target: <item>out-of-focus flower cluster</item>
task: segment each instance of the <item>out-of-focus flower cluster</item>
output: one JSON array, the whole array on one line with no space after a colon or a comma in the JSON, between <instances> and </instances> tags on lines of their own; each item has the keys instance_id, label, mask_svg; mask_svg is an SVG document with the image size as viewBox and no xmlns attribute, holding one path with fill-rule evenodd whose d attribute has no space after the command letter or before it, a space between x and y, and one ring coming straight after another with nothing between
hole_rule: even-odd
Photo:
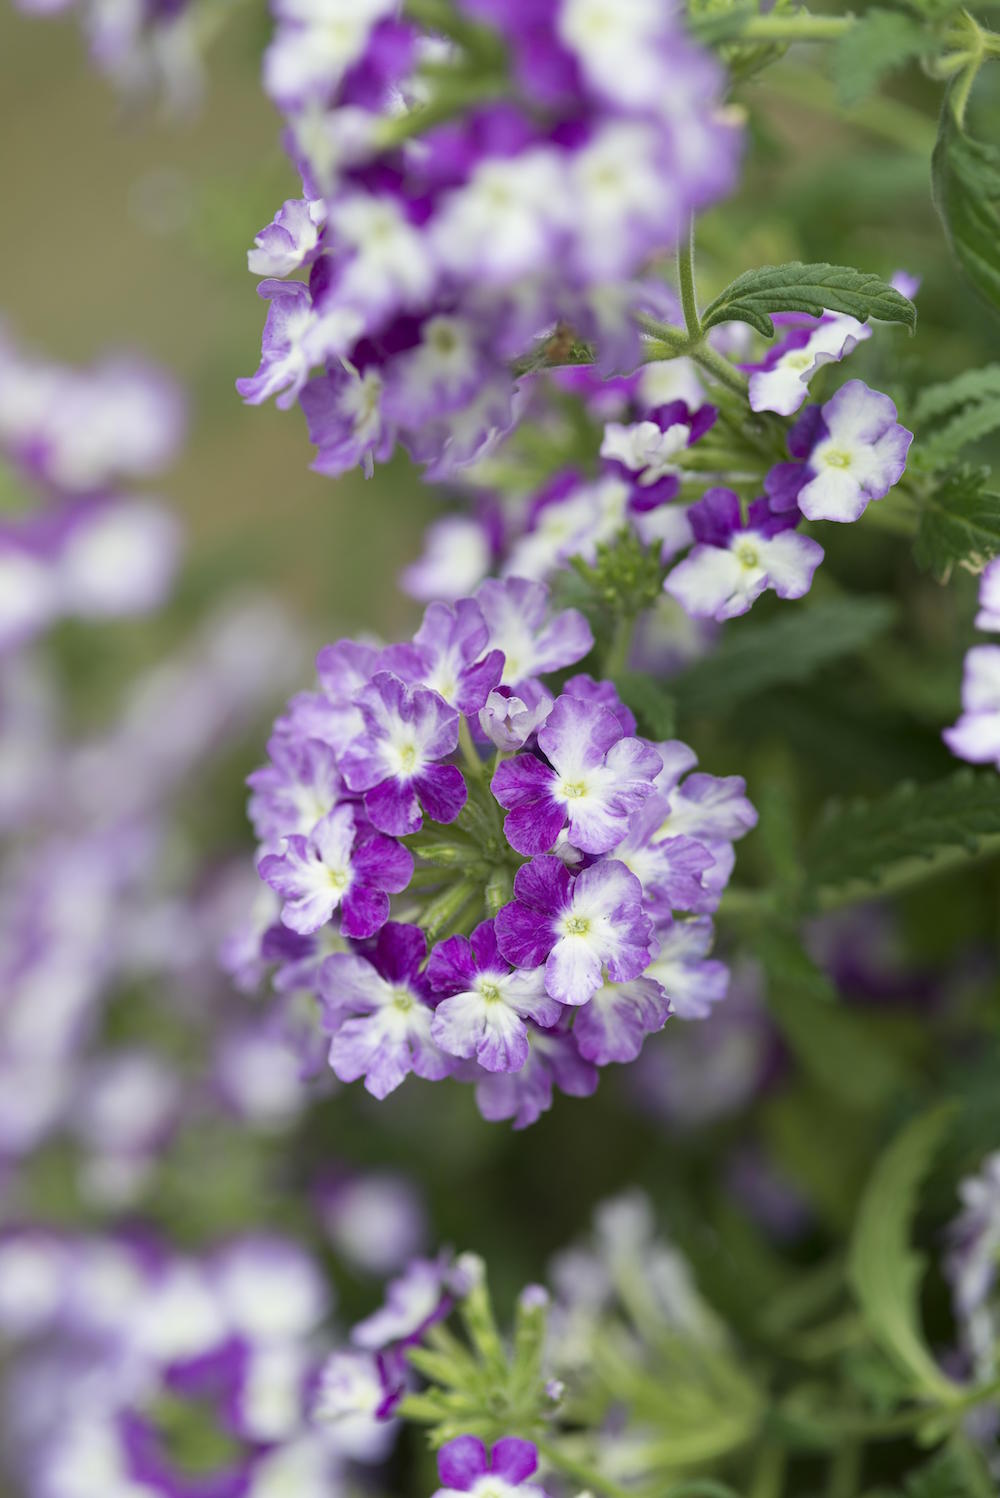
<instances>
[{"instance_id":1,"label":"out-of-focus flower cluster","mask_svg":"<svg viewBox=\"0 0 1000 1498\"><path fill-rule=\"evenodd\" d=\"M287 118L286 145L303 178L304 197L287 202L256 239L248 261L269 304L260 370L238 384L246 400L303 405L321 472L333 474L386 459L398 441L434 476L452 472L484 453L516 422L524 398L516 376L527 361L566 362L573 345L593 344L603 373L634 367L641 358L636 312L661 308L663 284L645 279L652 263L673 249L689 214L725 195L735 182L742 132L721 106L723 76L713 58L687 38L675 7L652 0L622 6L603 0L546 0L541 5L474 0L400 7L395 0L274 0L275 35L264 61L264 87ZM306 268L308 281L285 279Z\"/></svg>"},{"instance_id":2,"label":"out-of-focus flower cluster","mask_svg":"<svg viewBox=\"0 0 1000 1498\"><path fill-rule=\"evenodd\" d=\"M274 902L261 912L256 945L241 946L238 972L250 981L265 963L286 1006L304 992L317 996L333 1072L383 1098L411 1071L432 1081L451 1075L473 1083L483 1116L528 1125L550 1104L553 1086L577 1095L593 1092L600 1065L630 1061L670 1014L702 1018L726 991L726 968L710 957L713 912L733 867L733 845L757 820L741 778L700 774L693 751L678 741L655 744L637 735L636 720L611 683L571 670L592 650L591 628L576 609L551 612L546 585L517 577L483 582L473 597L429 606L411 642L381 647L344 640L319 652L319 690L297 695L274 727L268 766L252 775L250 811L261 845L257 864Z\"/></svg>"},{"instance_id":3,"label":"out-of-focus flower cluster","mask_svg":"<svg viewBox=\"0 0 1000 1498\"><path fill-rule=\"evenodd\" d=\"M17 9L36 18L52 18L74 10L80 23L93 65L125 96L131 99L153 93L160 95L171 110L187 111L199 102L202 90L202 55L205 15L200 18L190 0L14 0Z\"/></svg>"}]
</instances>

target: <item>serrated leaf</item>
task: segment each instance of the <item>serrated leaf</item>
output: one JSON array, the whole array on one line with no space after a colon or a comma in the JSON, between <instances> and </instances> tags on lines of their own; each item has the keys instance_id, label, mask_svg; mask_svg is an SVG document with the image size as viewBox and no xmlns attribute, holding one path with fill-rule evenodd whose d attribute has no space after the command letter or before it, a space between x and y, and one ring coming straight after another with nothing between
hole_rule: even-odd
<instances>
[{"instance_id":1,"label":"serrated leaf","mask_svg":"<svg viewBox=\"0 0 1000 1498\"><path fill-rule=\"evenodd\" d=\"M787 311L799 311L817 316L828 310L849 314L862 322L871 317L883 321L901 323L912 329L916 322L916 310L912 302L879 277L853 268L820 263L791 262L780 266L767 266L743 273L705 309L702 320L705 329L730 320L745 320L765 337L774 337L774 327L770 314Z\"/></svg>"},{"instance_id":2,"label":"serrated leaf","mask_svg":"<svg viewBox=\"0 0 1000 1498\"><path fill-rule=\"evenodd\" d=\"M914 1391L947 1402L957 1389L938 1367L925 1341L920 1323L918 1295L924 1260L910 1246L918 1192L949 1121L951 1108L946 1106L919 1116L894 1140L877 1163L861 1201L849 1253L848 1277L871 1335L903 1373L910 1377Z\"/></svg>"},{"instance_id":3,"label":"serrated leaf","mask_svg":"<svg viewBox=\"0 0 1000 1498\"><path fill-rule=\"evenodd\" d=\"M879 799L858 801L828 809L805 853L806 881L822 905L824 896L838 891L838 898L856 886L862 895L865 888L894 877L898 882L924 865L928 873L960 862L984 849L1000 848L1000 775L961 770L940 781L918 786L907 781Z\"/></svg>"},{"instance_id":4,"label":"serrated leaf","mask_svg":"<svg viewBox=\"0 0 1000 1498\"><path fill-rule=\"evenodd\" d=\"M915 19L902 12L875 8L865 12L839 40L833 49L832 70L839 103L846 109L856 105L874 89L884 75L928 51L931 43L926 31Z\"/></svg>"},{"instance_id":5,"label":"serrated leaf","mask_svg":"<svg viewBox=\"0 0 1000 1498\"><path fill-rule=\"evenodd\" d=\"M979 141L966 132L956 119L950 90L942 109L938 136L932 159L932 186L934 202L952 251L972 285L995 308L1000 310L1000 149L991 143Z\"/></svg>"},{"instance_id":6,"label":"serrated leaf","mask_svg":"<svg viewBox=\"0 0 1000 1498\"><path fill-rule=\"evenodd\" d=\"M921 393L914 405L913 417L917 432L917 457L924 467L936 468L945 466L960 456L965 446L979 440L1000 427L1000 363L979 369L966 371L952 380L928 387Z\"/></svg>"},{"instance_id":7,"label":"serrated leaf","mask_svg":"<svg viewBox=\"0 0 1000 1498\"><path fill-rule=\"evenodd\" d=\"M889 628L895 616L895 606L883 598L861 596L827 600L784 610L762 623L750 620L728 625L717 650L684 673L673 683L677 702L682 712L726 711L743 700L776 685L807 680L827 664L865 647Z\"/></svg>"},{"instance_id":8,"label":"serrated leaf","mask_svg":"<svg viewBox=\"0 0 1000 1498\"><path fill-rule=\"evenodd\" d=\"M914 403L913 414L915 422L922 424L956 411L970 402L980 402L993 399L1000 400L1000 364L991 364L978 368L964 370L952 379L927 386L921 390Z\"/></svg>"},{"instance_id":9,"label":"serrated leaf","mask_svg":"<svg viewBox=\"0 0 1000 1498\"><path fill-rule=\"evenodd\" d=\"M621 672L614 677L614 683L622 700L634 713L641 732L655 740L664 740L673 737L675 730L676 714L674 698L655 681L639 672Z\"/></svg>"},{"instance_id":10,"label":"serrated leaf","mask_svg":"<svg viewBox=\"0 0 1000 1498\"><path fill-rule=\"evenodd\" d=\"M986 488L988 470L965 466L939 479L934 489L921 500L919 522L914 544L914 555L918 564L946 580L955 564L966 564L977 570L1000 551L1000 494Z\"/></svg>"},{"instance_id":11,"label":"serrated leaf","mask_svg":"<svg viewBox=\"0 0 1000 1498\"><path fill-rule=\"evenodd\" d=\"M855 1108L877 1108L904 1084L905 1071L892 1053L875 1043L861 1020L837 1004L833 984L808 956L795 933L782 926L762 926L755 935L754 947L767 976L768 1008L789 1047L806 1073L830 1094Z\"/></svg>"}]
</instances>

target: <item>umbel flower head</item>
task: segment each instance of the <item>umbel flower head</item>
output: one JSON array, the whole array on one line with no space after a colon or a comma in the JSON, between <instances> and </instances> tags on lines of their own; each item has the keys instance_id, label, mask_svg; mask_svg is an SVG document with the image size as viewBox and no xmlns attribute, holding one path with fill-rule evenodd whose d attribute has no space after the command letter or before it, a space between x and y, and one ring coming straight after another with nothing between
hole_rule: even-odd
<instances>
[{"instance_id":1,"label":"umbel flower head","mask_svg":"<svg viewBox=\"0 0 1000 1498\"><path fill-rule=\"evenodd\" d=\"M594 641L586 619L573 609L551 612L546 585L515 577L484 582L474 596L429 606L412 640L380 648L341 641L320 651L318 689L295 696L273 728L270 764L252 775L250 811L260 839L259 874L273 895L273 919L255 938L278 991L313 994L335 1075L384 1098L411 1072L429 1081L451 1076L473 1085L483 1116L527 1125L550 1105L554 1086L578 1096L594 1091L600 1065L631 1060L671 1013L701 1018L725 993L725 968L710 958L712 917L733 866L732 846L757 820L741 779L691 774L696 757L684 744L645 740L612 683L567 671L589 654Z\"/></svg>"}]
</instances>

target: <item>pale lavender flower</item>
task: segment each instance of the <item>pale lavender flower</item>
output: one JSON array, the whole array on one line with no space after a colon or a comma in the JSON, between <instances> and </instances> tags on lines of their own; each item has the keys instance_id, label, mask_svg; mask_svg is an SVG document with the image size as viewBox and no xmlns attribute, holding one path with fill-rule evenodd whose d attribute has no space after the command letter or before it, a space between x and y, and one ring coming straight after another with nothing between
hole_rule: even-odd
<instances>
[{"instance_id":1,"label":"pale lavender flower","mask_svg":"<svg viewBox=\"0 0 1000 1498\"><path fill-rule=\"evenodd\" d=\"M987 631L1000 631L1000 558L996 558L987 565L981 575L979 587L979 611L974 620L975 628Z\"/></svg>"},{"instance_id":2,"label":"pale lavender flower","mask_svg":"<svg viewBox=\"0 0 1000 1498\"><path fill-rule=\"evenodd\" d=\"M326 205L318 199L294 199L286 202L275 216L274 220L255 236L254 248L248 251L248 269L254 274L267 278L282 278L310 263L318 252L320 232L326 217Z\"/></svg>"},{"instance_id":3,"label":"pale lavender flower","mask_svg":"<svg viewBox=\"0 0 1000 1498\"><path fill-rule=\"evenodd\" d=\"M502 581L488 579L481 584L475 595L489 629L488 647L503 651L504 663L501 684L516 687L528 679L575 663L587 655L593 646L593 636L589 624L579 611L571 608L549 616L549 590L541 583L518 577L509 577Z\"/></svg>"},{"instance_id":4,"label":"pale lavender flower","mask_svg":"<svg viewBox=\"0 0 1000 1498\"><path fill-rule=\"evenodd\" d=\"M715 937L711 920L704 915L692 919L675 921L665 928L658 923L659 950L648 964L647 974L661 985L669 1001L671 1014L685 1020L704 1019L710 1014L712 1007L726 997L730 972L723 962L708 958Z\"/></svg>"},{"instance_id":5,"label":"pale lavender flower","mask_svg":"<svg viewBox=\"0 0 1000 1498\"><path fill-rule=\"evenodd\" d=\"M1000 770L1000 645L983 645L971 648L965 656L962 690L962 714L953 726L944 730L942 736L949 749L958 757L977 764L994 763Z\"/></svg>"}]
</instances>

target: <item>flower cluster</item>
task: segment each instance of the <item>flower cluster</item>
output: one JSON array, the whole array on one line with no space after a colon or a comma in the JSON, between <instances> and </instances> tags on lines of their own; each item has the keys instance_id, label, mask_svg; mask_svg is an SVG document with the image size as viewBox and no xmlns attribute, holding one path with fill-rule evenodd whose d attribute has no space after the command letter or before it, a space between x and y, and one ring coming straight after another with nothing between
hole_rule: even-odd
<instances>
[{"instance_id":1,"label":"flower cluster","mask_svg":"<svg viewBox=\"0 0 1000 1498\"><path fill-rule=\"evenodd\" d=\"M302 403L320 472L332 474L387 458L398 440L434 476L472 462L515 423L523 397L515 373L546 345L545 362L563 363L572 345L593 341L605 372L641 362L636 310L660 306L662 286L642 281L651 262L674 247L689 214L726 194L735 177L742 136L720 107L722 76L712 58L687 38L672 4L547 0L540 5L461 0L436 7L432 28L423 29L392 0L274 0L276 33L264 61L264 87L288 119L286 143L303 179L305 197L287 202L257 238L248 260L269 305L260 369L238 387L248 402ZM307 267L308 281L282 279Z\"/></svg>"},{"instance_id":2,"label":"flower cluster","mask_svg":"<svg viewBox=\"0 0 1000 1498\"><path fill-rule=\"evenodd\" d=\"M500 517L487 505L474 515L437 522L429 534L427 554L404 575L404 586L421 598L440 580L444 553L457 557L455 575L468 584L497 565L507 574L547 579L570 564L593 570L607 552L627 542L648 567L652 602L660 585L690 619L723 621L746 612L768 588L782 598L797 599L807 592L824 553L820 543L799 529L804 521L856 521L870 502L883 498L902 476L912 435L897 422L893 401L857 379L847 381L825 404L808 406L786 433L789 458L762 464L760 452L732 455L733 437L720 431L717 407L708 403L691 371L668 362L649 366L633 377L600 383L587 371L562 377L561 384L582 397L599 434L601 468L595 477L570 469L557 470L525 503L506 506Z\"/></svg>"},{"instance_id":3,"label":"flower cluster","mask_svg":"<svg viewBox=\"0 0 1000 1498\"><path fill-rule=\"evenodd\" d=\"M153 610L165 600L177 566L180 543L176 523L166 510L148 500L127 498L118 489L122 482L154 476L172 460L184 431L184 405L178 389L160 370L128 357L111 357L81 372L52 364L25 353L0 328L0 453L26 487L42 500L44 508L6 518L0 529L0 652L25 641L63 617L117 617Z\"/></svg>"},{"instance_id":4,"label":"flower cluster","mask_svg":"<svg viewBox=\"0 0 1000 1498\"><path fill-rule=\"evenodd\" d=\"M183 1256L149 1235L75 1236L26 1227L0 1236L0 1339L19 1348L6 1389L5 1427L11 1441L10 1459L29 1498L90 1498L98 1493L173 1498L209 1492L263 1498L285 1491L317 1498L336 1490L349 1461L377 1462L384 1454L392 1429L361 1413L338 1427L312 1420L314 1392L324 1350L321 1329L330 1309L330 1291L317 1263L294 1242L271 1236L243 1236L202 1257Z\"/></svg>"},{"instance_id":5,"label":"flower cluster","mask_svg":"<svg viewBox=\"0 0 1000 1498\"><path fill-rule=\"evenodd\" d=\"M977 645L966 653L962 689L962 713L957 722L943 733L945 743L956 756L976 764L994 764L1000 770L1000 645ZM975 618L976 627L985 631L1000 632L1000 558L987 565L981 576L979 592L979 610Z\"/></svg>"},{"instance_id":6,"label":"flower cluster","mask_svg":"<svg viewBox=\"0 0 1000 1498\"><path fill-rule=\"evenodd\" d=\"M733 866L733 845L757 820L741 779L695 773L695 755L683 743L644 740L612 684L579 672L550 687L551 676L580 663L594 644L588 623L575 609L551 614L545 585L517 577L485 581L471 598L429 606L412 642L380 648L342 640L318 655L319 690L295 696L274 728L268 766L252 774L250 812L261 843L258 870L276 898L270 923L260 922L258 955L276 964L273 984L285 996L307 991L318 997L333 1072L383 1098L411 1071L431 1081L452 1075L473 1084L483 1116L528 1125L550 1104L553 1086L577 1095L593 1091L601 1065L631 1061L670 1014L702 1018L726 990L726 968L709 957L714 912Z\"/></svg>"}]
</instances>

